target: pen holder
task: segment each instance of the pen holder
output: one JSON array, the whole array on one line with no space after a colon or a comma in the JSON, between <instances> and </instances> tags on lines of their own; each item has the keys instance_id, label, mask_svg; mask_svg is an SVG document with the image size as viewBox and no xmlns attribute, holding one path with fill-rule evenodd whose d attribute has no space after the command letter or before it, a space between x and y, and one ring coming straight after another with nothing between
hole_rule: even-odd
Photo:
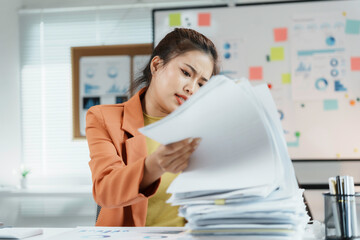
<instances>
[{"instance_id":1,"label":"pen holder","mask_svg":"<svg viewBox=\"0 0 360 240\"><path fill-rule=\"evenodd\" d=\"M329 193L324 193L324 208L325 216L324 220L325 226L325 233L326 239L360 239L360 192L353 195L333 195Z\"/></svg>"}]
</instances>

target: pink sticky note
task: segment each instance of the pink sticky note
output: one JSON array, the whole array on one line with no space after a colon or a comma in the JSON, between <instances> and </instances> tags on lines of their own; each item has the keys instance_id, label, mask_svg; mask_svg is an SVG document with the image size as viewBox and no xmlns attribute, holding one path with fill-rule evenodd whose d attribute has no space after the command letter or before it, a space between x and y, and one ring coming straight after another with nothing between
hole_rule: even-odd
<instances>
[{"instance_id":1,"label":"pink sticky note","mask_svg":"<svg viewBox=\"0 0 360 240\"><path fill-rule=\"evenodd\" d=\"M351 60L351 70L354 71L360 71L360 57L352 57Z\"/></svg>"},{"instance_id":2,"label":"pink sticky note","mask_svg":"<svg viewBox=\"0 0 360 240\"><path fill-rule=\"evenodd\" d=\"M210 26L211 14L209 13L199 13L198 16L198 25L201 26Z\"/></svg>"},{"instance_id":3,"label":"pink sticky note","mask_svg":"<svg viewBox=\"0 0 360 240\"><path fill-rule=\"evenodd\" d=\"M262 67L249 67L249 79L252 80L262 80L263 78L263 72Z\"/></svg>"},{"instance_id":4,"label":"pink sticky note","mask_svg":"<svg viewBox=\"0 0 360 240\"><path fill-rule=\"evenodd\" d=\"M276 42L280 42L287 41L287 28L276 28L273 30L274 34L274 41Z\"/></svg>"}]
</instances>

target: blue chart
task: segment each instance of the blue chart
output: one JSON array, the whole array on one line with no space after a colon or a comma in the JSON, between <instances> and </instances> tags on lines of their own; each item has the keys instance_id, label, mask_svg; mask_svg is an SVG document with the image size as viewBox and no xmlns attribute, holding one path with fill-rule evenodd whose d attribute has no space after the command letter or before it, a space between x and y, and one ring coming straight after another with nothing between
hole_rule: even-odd
<instances>
[{"instance_id":1,"label":"blue chart","mask_svg":"<svg viewBox=\"0 0 360 240\"><path fill-rule=\"evenodd\" d=\"M311 64L310 64L307 66L304 62L300 62L298 68L297 66L296 72L310 72L311 70Z\"/></svg>"},{"instance_id":2,"label":"blue chart","mask_svg":"<svg viewBox=\"0 0 360 240\"><path fill-rule=\"evenodd\" d=\"M83 107L84 109L88 109L93 106L101 104L100 103L100 98L98 97L94 97L90 98L83 98Z\"/></svg>"},{"instance_id":3,"label":"blue chart","mask_svg":"<svg viewBox=\"0 0 360 240\"><path fill-rule=\"evenodd\" d=\"M112 236L108 235L83 235L85 236L81 236L81 238L88 239L98 239L109 238Z\"/></svg>"},{"instance_id":4,"label":"blue chart","mask_svg":"<svg viewBox=\"0 0 360 240\"><path fill-rule=\"evenodd\" d=\"M330 36L326 38L326 44L329 46L334 46L336 42L335 38L332 36Z\"/></svg>"},{"instance_id":5,"label":"blue chart","mask_svg":"<svg viewBox=\"0 0 360 240\"><path fill-rule=\"evenodd\" d=\"M116 104L125 102L129 99L128 98L127 96L119 96L117 97L116 98Z\"/></svg>"},{"instance_id":6,"label":"blue chart","mask_svg":"<svg viewBox=\"0 0 360 240\"><path fill-rule=\"evenodd\" d=\"M324 30L332 28L330 27L332 26L328 23L325 23L321 24L320 28Z\"/></svg>"},{"instance_id":7,"label":"blue chart","mask_svg":"<svg viewBox=\"0 0 360 240\"><path fill-rule=\"evenodd\" d=\"M340 84L342 83L338 80L336 80L335 83L335 91L347 91L347 87L346 89L343 84Z\"/></svg>"},{"instance_id":8,"label":"blue chart","mask_svg":"<svg viewBox=\"0 0 360 240\"><path fill-rule=\"evenodd\" d=\"M331 72L331 76L336 77L339 75L339 71L336 69L332 69Z\"/></svg>"},{"instance_id":9,"label":"blue chart","mask_svg":"<svg viewBox=\"0 0 360 240\"><path fill-rule=\"evenodd\" d=\"M115 85L117 84L113 84L107 92L108 93L120 93L120 90L118 86Z\"/></svg>"},{"instance_id":10,"label":"blue chart","mask_svg":"<svg viewBox=\"0 0 360 240\"><path fill-rule=\"evenodd\" d=\"M89 78L93 78L95 74L95 73L94 69L90 68L86 70L86 77Z\"/></svg>"},{"instance_id":11,"label":"blue chart","mask_svg":"<svg viewBox=\"0 0 360 240\"><path fill-rule=\"evenodd\" d=\"M100 89L100 86L96 85L87 84L86 82L85 87L85 94L91 94L93 90L97 90Z\"/></svg>"},{"instance_id":12,"label":"blue chart","mask_svg":"<svg viewBox=\"0 0 360 240\"><path fill-rule=\"evenodd\" d=\"M225 59L229 59L233 56L232 55L230 51L234 50L234 46L228 42L225 42L223 45L223 49L225 52L223 56Z\"/></svg>"},{"instance_id":13,"label":"blue chart","mask_svg":"<svg viewBox=\"0 0 360 240\"><path fill-rule=\"evenodd\" d=\"M284 118L284 114L283 111L279 110L278 111L280 119L281 120L285 119Z\"/></svg>"},{"instance_id":14,"label":"blue chart","mask_svg":"<svg viewBox=\"0 0 360 240\"><path fill-rule=\"evenodd\" d=\"M328 81L324 78L320 78L316 80L315 84L315 88L320 91L323 91L327 89L328 85Z\"/></svg>"},{"instance_id":15,"label":"blue chart","mask_svg":"<svg viewBox=\"0 0 360 240\"><path fill-rule=\"evenodd\" d=\"M108 77L112 78L116 78L118 75L118 69L115 67L110 67L107 72Z\"/></svg>"},{"instance_id":16,"label":"blue chart","mask_svg":"<svg viewBox=\"0 0 360 240\"><path fill-rule=\"evenodd\" d=\"M333 67L336 67L338 64L338 60L336 58L332 58L330 61L330 65Z\"/></svg>"},{"instance_id":17,"label":"blue chart","mask_svg":"<svg viewBox=\"0 0 360 240\"><path fill-rule=\"evenodd\" d=\"M295 132L295 134L294 134L296 138L296 140L292 142L287 142L287 146L290 147L299 147L299 144L300 132Z\"/></svg>"},{"instance_id":18,"label":"blue chart","mask_svg":"<svg viewBox=\"0 0 360 240\"><path fill-rule=\"evenodd\" d=\"M167 238L167 236L144 236L144 239L162 239Z\"/></svg>"}]
</instances>

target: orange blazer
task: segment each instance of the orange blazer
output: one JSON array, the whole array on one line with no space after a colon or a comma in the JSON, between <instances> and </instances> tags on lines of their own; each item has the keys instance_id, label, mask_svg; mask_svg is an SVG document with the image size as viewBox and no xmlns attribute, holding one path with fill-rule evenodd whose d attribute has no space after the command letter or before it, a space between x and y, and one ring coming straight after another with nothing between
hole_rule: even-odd
<instances>
[{"instance_id":1,"label":"orange blazer","mask_svg":"<svg viewBox=\"0 0 360 240\"><path fill-rule=\"evenodd\" d=\"M138 189L143 178L144 164L147 154L146 137L137 130L144 126L143 114L140 97L145 91L145 87L125 103L109 105L99 105L91 107L88 111L86 118L86 135L90 152L90 160L89 165L92 173L93 189L93 196L96 203L102 207L95 226L145 226L148 202L148 198L155 193L159 185L160 181L159 179L142 192Z\"/></svg>"}]
</instances>

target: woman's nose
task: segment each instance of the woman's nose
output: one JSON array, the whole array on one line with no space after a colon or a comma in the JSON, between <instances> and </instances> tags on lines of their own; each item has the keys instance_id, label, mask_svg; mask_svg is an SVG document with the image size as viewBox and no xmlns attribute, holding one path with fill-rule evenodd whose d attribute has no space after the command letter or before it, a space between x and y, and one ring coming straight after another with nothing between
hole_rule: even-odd
<instances>
[{"instance_id":1,"label":"woman's nose","mask_svg":"<svg viewBox=\"0 0 360 240\"><path fill-rule=\"evenodd\" d=\"M188 93L190 95L194 94L197 90L196 87L197 85L196 81L193 81L189 82L189 83L185 85L185 89L184 89L186 93Z\"/></svg>"}]
</instances>

